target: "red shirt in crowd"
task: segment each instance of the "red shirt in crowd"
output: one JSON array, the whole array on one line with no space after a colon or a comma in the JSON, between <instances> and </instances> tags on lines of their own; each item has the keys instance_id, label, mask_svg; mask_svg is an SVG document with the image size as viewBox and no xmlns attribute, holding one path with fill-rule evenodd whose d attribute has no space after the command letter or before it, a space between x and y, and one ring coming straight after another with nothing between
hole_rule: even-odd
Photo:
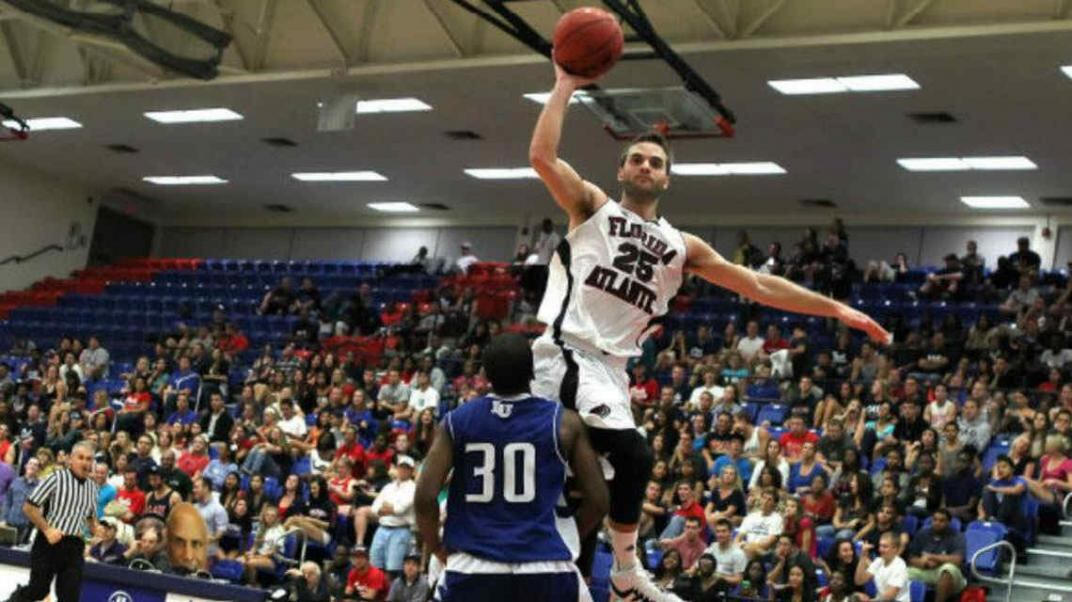
<instances>
[{"instance_id":1,"label":"red shirt in crowd","mask_svg":"<svg viewBox=\"0 0 1072 602\"><path fill-rule=\"evenodd\" d=\"M799 459L804 443L810 442L817 444L820 438L814 433L810 431L806 431L802 434L796 434L791 431L785 433L780 437L779 442L786 457L793 461Z\"/></svg>"},{"instance_id":2,"label":"red shirt in crowd","mask_svg":"<svg viewBox=\"0 0 1072 602\"><path fill-rule=\"evenodd\" d=\"M367 464L380 459L386 466L391 467L395 453L392 448L388 447L381 451L377 451L374 447L367 450L365 454Z\"/></svg>"},{"instance_id":3,"label":"red shirt in crowd","mask_svg":"<svg viewBox=\"0 0 1072 602\"><path fill-rule=\"evenodd\" d=\"M374 600L379 601L385 600L388 592L388 583L385 573L380 569L370 565L363 571L353 567L349 573L347 579L347 589L351 591L355 594L358 594L358 587L364 587L373 589L378 592Z\"/></svg>"},{"instance_id":4,"label":"red shirt in crowd","mask_svg":"<svg viewBox=\"0 0 1072 602\"><path fill-rule=\"evenodd\" d=\"M366 454L363 446L359 442L355 441L351 444L343 444L336 450L335 459L345 456L353 462L351 474L364 475L366 470Z\"/></svg>"},{"instance_id":5,"label":"red shirt in crowd","mask_svg":"<svg viewBox=\"0 0 1072 602\"><path fill-rule=\"evenodd\" d=\"M629 390L631 400L635 403L644 406L652 406L657 401L659 392L658 384L653 378L649 378L644 381L638 382L632 385Z\"/></svg>"},{"instance_id":6,"label":"red shirt in crowd","mask_svg":"<svg viewBox=\"0 0 1072 602\"><path fill-rule=\"evenodd\" d=\"M333 487L348 491L353 481L353 477L342 478L336 477L329 480L329 485L331 485L328 492L330 501L336 506L352 504L354 500L345 500L334 492L332 488Z\"/></svg>"},{"instance_id":7,"label":"red shirt in crowd","mask_svg":"<svg viewBox=\"0 0 1072 602\"><path fill-rule=\"evenodd\" d=\"M146 499L144 492L137 488L132 489L120 488L117 493L117 500L128 508L129 511L134 515L133 519L126 522L133 524L145 509Z\"/></svg>"},{"instance_id":8,"label":"red shirt in crowd","mask_svg":"<svg viewBox=\"0 0 1072 602\"><path fill-rule=\"evenodd\" d=\"M703 506L695 501L693 501L687 505L682 506L677 509L674 514L682 517L686 519L690 517L696 517L701 521L701 525L706 525L706 515ZM706 533L701 535L701 539L706 540Z\"/></svg>"},{"instance_id":9,"label":"red shirt in crowd","mask_svg":"<svg viewBox=\"0 0 1072 602\"><path fill-rule=\"evenodd\" d=\"M192 477L199 472L204 470L210 462L210 457L206 454L195 454L188 451L182 453L176 462L176 466L185 473Z\"/></svg>"}]
</instances>

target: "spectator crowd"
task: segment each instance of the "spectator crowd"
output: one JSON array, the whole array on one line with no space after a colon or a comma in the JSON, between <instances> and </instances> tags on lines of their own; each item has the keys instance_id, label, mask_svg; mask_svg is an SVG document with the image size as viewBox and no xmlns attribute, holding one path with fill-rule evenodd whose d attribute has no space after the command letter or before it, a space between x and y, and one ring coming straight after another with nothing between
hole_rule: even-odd
<instances>
[{"instance_id":1,"label":"spectator crowd","mask_svg":"<svg viewBox=\"0 0 1072 602\"><path fill-rule=\"evenodd\" d=\"M1025 240L990 272L973 245L909 287L918 305L885 316L896 343L883 349L822 321L786 320L698 282L688 282L675 302L675 313L712 296L734 305L734 314L687 327L673 319L645 344L645 353L629 366L634 413L656 457L644 504L639 537L659 583L690 600L710 600L729 592L742 597L808 600L867 595L865 584L907 602L909 579L932 585L938 602L954 598L966 584L964 526L973 521L1000 521L1021 546L1029 526L1020 505L1029 496L1040 501L1042 526L1055 524L1059 505L1072 488L1071 284L1040 271L1040 261ZM25 545L32 532L20 506L44 476L64 465L72 444L86 439L97 447L93 477L100 485L99 528L86 552L93 561L129 565L134 562L165 572L212 575L260 585L289 583L300 600L425 600L427 556L414 535L413 482L444 412L490 390L478 362L486 342L505 329L529 331L538 297L523 294L505 321L479 319L475 310L475 291L461 280L445 279L420 313L413 306L377 308L366 283L349 295L322 298L312 278L284 279L262 299L259 312L300 316L286 344L253 349L245 335L223 316L204 326L161 333L150 354L117 362L100 339L20 342L0 366L0 531L12 545ZM763 254L742 233L731 259L769 273L780 274L842 299L884 283L914 282L905 256L857 268L848 255L848 234L838 221L821 240L811 229L784 260L777 242ZM206 526L202 556L185 554L171 536L191 510ZM543 226L533 247L518 251L522 267L545 267L558 236ZM935 320L927 309L928 299L981 307L969 324L952 311ZM376 353L365 353L356 339L378 339ZM415 257L416 270L428 270L427 253ZM294 545L305 546L306 563L297 563ZM112 378L123 382L119 391L101 385Z\"/></svg>"}]
</instances>

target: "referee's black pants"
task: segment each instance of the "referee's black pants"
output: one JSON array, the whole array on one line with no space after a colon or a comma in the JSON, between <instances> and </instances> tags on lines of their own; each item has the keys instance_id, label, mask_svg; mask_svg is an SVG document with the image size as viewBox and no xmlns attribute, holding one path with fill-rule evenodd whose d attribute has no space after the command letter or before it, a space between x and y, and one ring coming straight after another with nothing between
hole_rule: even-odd
<instances>
[{"instance_id":1,"label":"referee's black pants","mask_svg":"<svg viewBox=\"0 0 1072 602\"><path fill-rule=\"evenodd\" d=\"M80 594L84 561L84 541L79 537L65 536L55 545L49 544L44 534L39 532L31 549L31 571L29 584L18 589L8 602L37 602L43 599L49 594L53 579L56 579L57 602L78 602Z\"/></svg>"}]
</instances>

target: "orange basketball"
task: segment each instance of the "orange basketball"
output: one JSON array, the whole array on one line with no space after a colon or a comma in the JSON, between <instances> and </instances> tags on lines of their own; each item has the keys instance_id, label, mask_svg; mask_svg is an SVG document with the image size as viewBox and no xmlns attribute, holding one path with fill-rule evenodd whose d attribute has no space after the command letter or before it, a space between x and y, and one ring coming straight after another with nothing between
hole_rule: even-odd
<instances>
[{"instance_id":1,"label":"orange basketball","mask_svg":"<svg viewBox=\"0 0 1072 602\"><path fill-rule=\"evenodd\" d=\"M612 14L599 8L584 7L571 10L560 18L555 28L553 36L553 59L568 73L587 78L596 78L610 70L622 55L624 43L624 34L618 22Z\"/></svg>"}]
</instances>

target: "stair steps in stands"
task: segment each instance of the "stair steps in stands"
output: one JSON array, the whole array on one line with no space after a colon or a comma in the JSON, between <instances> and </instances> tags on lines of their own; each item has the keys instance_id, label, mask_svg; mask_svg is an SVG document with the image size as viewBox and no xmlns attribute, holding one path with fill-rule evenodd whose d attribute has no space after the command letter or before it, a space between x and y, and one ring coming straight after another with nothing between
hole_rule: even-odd
<instances>
[{"instance_id":1,"label":"stair steps in stands","mask_svg":"<svg viewBox=\"0 0 1072 602\"><path fill-rule=\"evenodd\" d=\"M1012 602L1072 602L1072 521L1061 521L1062 532L1061 536L1051 535L1039 535L1035 545L1027 550L1027 563L1017 564L1011 595ZM1006 590L1004 585L990 584L988 602L1005 602Z\"/></svg>"}]
</instances>

